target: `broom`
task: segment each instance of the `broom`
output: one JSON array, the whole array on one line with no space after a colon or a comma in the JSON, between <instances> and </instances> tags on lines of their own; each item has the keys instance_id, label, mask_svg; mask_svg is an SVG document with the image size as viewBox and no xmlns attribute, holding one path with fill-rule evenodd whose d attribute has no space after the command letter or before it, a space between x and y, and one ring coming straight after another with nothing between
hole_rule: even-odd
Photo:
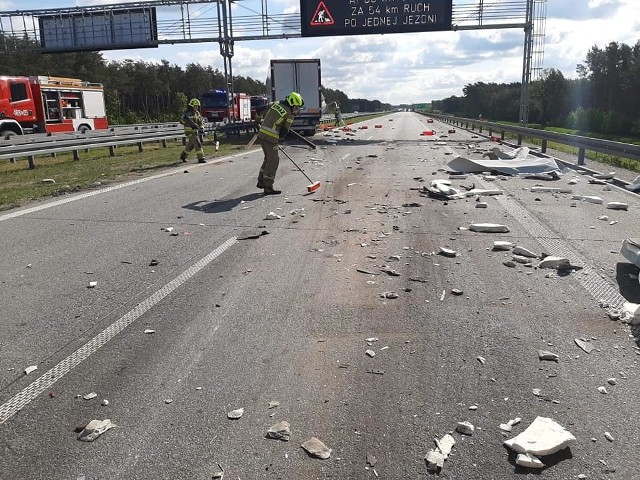
<instances>
[{"instance_id":1,"label":"broom","mask_svg":"<svg viewBox=\"0 0 640 480\"><path fill-rule=\"evenodd\" d=\"M320 181L313 182L307 175L294 161L284 150L279 144L278 147L280 150L293 164L306 178L311 184L307 186L307 191L309 192L313 192L319 188L320 186Z\"/></svg>"}]
</instances>

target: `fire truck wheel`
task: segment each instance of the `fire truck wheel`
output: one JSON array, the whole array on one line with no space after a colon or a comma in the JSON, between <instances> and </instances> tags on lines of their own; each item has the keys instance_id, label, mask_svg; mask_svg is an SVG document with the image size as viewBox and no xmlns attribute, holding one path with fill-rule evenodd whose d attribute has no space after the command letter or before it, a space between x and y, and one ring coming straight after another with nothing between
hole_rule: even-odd
<instances>
[{"instance_id":1,"label":"fire truck wheel","mask_svg":"<svg viewBox=\"0 0 640 480\"><path fill-rule=\"evenodd\" d=\"M87 125L80 125L77 130L79 130L77 131L83 134L86 133L92 129Z\"/></svg>"},{"instance_id":2,"label":"fire truck wheel","mask_svg":"<svg viewBox=\"0 0 640 480\"><path fill-rule=\"evenodd\" d=\"M1 139L5 139L9 137L12 137L16 135L16 132L15 132L11 130L6 130L1 132L0 133L0 137Z\"/></svg>"}]
</instances>

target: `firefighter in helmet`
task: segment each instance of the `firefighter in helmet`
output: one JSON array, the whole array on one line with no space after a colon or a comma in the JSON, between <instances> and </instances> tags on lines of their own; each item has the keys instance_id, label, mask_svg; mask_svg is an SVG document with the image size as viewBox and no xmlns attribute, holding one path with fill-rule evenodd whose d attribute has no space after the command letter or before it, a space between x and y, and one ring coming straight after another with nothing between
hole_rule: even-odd
<instances>
[{"instance_id":1,"label":"firefighter in helmet","mask_svg":"<svg viewBox=\"0 0 640 480\"><path fill-rule=\"evenodd\" d=\"M187 142L179 158L184 162L186 162L190 151L195 149L197 157L199 163L206 163L204 156L204 152L202 147L204 131L203 127L204 121L199 110L201 103L197 98L193 98L188 103L188 107L181 119L180 123L184 125Z\"/></svg>"},{"instance_id":2,"label":"firefighter in helmet","mask_svg":"<svg viewBox=\"0 0 640 480\"><path fill-rule=\"evenodd\" d=\"M259 172L257 184L257 188L263 189L265 195L270 195L279 194L282 192L273 188L275 178L279 163L279 156L278 154L279 142L285 138L293 122L294 117L299 113L304 104L302 96L296 92L291 92L285 99L271 104L265 114L261 125L258 132L258 141L262 148L264 155L264 159Z\"/></svg>"}]
</instances>

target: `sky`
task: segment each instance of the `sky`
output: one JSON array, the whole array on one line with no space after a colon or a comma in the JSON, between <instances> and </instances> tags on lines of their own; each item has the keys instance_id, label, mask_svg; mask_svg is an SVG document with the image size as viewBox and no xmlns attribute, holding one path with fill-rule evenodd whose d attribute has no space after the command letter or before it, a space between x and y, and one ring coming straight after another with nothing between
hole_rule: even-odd
<instances>
[{"instance_id":1,"label":"sky","mask_svg":"<svg viewBox=\"0 0 640 480\"><path fill-rule=\"evenodd\" d=\"M522 28L433 32L374 34L234 42L233 74L265 81L269 68L269 60L283 58L320 58L322 67L322 83L324 87L340 90L350 98L364 98L394 105L424 103L456 95L462 97L464 86L478 82L510 83L522 81L524 34ZM576 66L585 61L588 51L594 46L604 49L609 42L625 43L632 46L640 39L640 0L547 0L544 34L544 47L541 68L560 70L566 78L577 78ZM157 48L149 49L102 51L105 60L133 59L159 63L162 59L185 68L188 63L197 63L224 71L218 43L194 43L177 45L161 45ZM0 0L0 11L42 9L41 0ZM279 12L294 13L300 11L300 0L266 0L271 14ZM93 0L48 0L47 8L56 8L125 2ZM249 0L236 2L237 15L248 15L245 6L250 5ZM458 3L473 3L469 0L454 0L454 12ZM485 0L485 4L507 2L503 0ZM534 75L543 70L535 69Z\"/></svg>"}]
</instances>

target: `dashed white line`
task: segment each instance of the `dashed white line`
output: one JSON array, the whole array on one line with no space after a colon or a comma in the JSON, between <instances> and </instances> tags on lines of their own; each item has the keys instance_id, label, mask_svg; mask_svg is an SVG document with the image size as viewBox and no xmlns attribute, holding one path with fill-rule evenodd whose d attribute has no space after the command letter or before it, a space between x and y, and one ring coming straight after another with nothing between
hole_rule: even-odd
<instances>
[{"instance_id":1,"label":"dashed white line","mask_svg":"<svg viewBox=\"0 0 640 480\"><path fill-rule=\"evenodd\" d=\"M55 366L49 370L5 403L0 406L0 424L4 423L48 388L111 340L119 333L183 284L237 242L237 237L232 237L154 293Z\"/></svg>"}]
</instances>

